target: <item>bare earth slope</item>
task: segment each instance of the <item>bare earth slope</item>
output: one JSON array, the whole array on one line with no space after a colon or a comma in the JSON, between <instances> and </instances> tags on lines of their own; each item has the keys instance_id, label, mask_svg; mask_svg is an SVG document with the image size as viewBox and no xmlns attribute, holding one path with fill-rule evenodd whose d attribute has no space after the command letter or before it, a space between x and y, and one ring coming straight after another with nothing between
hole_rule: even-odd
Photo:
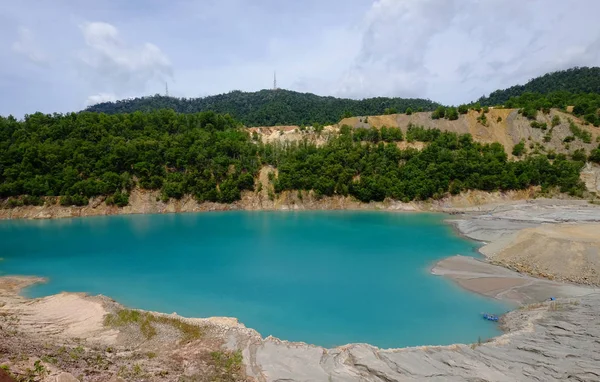
<instances>
[{"instance_id":1,"label":"bare earth slope","mask_svg":"<svg viewBox=\"0 0 600 382\"><path fill-rule=\"evenodd\" d=\"M538 113L537 120L538 122L547 124L548 130L531 127L531 121L519 114L517 109L491 109L486 114L487 122L486 127L477 120L481 113L471 110L466 114L453 121L445 119L432 119L430 112L414 113L412 115L400 114L377 116L347 118L340 121L339 126L346 125L353 127L398 127L405 131L410 123L416 125L464 134L469 132L475 141L486 143L500 142L510 156L514 145L522 140L529 144L538 144L547 150L551 149L558 153L569 153L579 148L583 148L588 152L597 146L596 140L600 133L600 129L589 125L585 125L576 117L553 108L549 114ZM565 137L572 135L569 126L569 119L582 129L588 131L592 134L592 142L588 144L578 139L572 142L568 146L563 143ZM554 116L558 116L562 122L552 129L550 142L544 142L544 136L549 133L551 126L551 121Z\"/></svg>"},{"instance_id":2,"label":"bare earth slope","mask_svg":"<svg viewBox=\"0 0 600 382\"><path fill-rule=\"evenodd\" d=\"M584 202L551 200L540 200L494 206L484 213L464 214L462 218L455 219L454 223L463 234L473 239L489 242L479 250L490 262L533 276L588 285L600 286L600 207Z\"/></svg>"},{"instance_id":3,"label":"bare earth slope","mask_svg":"<svg viewBox=\"0 0 600 382\"><path fill-rule=\"evenodd\" d=\"M446 119L431 119L431 112L420 112L409 115L401 114L361 117L354 117L342 119L337 125L327 126L318 134L312 127L286 126L258 127L248 128L251 134L256 133L258 139L265 143L283 142L296 142L304 140L321 145L339 132L341 126L347 125L353 128L385 127L399 127L405 132L410 124L432 129L438 129L463 134L470 133L475 141L486 143L500 142L505 148L510 158L514 145L525 140L528 152L537 149L542 153L552 150L558 153L570 154L581 148L588 152L598 146L597 140L600 135L600 129L583 123L578 117L553 108L549 114L539 112L536 120L540 123L546 123L548 129L533 128L530 120L519 114L517 109L491 109L485 114L487 121L485 125L477 120L481 113L472 110L453 121ZM592 136L591 143L585 143L578 138L567 144L562 141L567 137L572 135L569 120L581 129L590 132ZM560 117L560 124L552 128L551 121L554 116ZM424 146L421 142L417 142L420 149Z\"/></svg>"}]
</instances>

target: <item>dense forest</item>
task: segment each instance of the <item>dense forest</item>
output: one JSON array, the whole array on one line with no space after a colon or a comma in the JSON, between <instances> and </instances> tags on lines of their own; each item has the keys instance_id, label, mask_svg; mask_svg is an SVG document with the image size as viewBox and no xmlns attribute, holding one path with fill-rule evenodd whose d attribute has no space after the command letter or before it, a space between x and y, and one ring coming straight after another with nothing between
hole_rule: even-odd
<instances>
[{"instance_id":1,"label":"dense forest","mask_svg":"<svg viewBox=\"0 0 600 382\"><path fill-rule=\"evenodd\" d=\"M576 67L567 70L552 72L536 78L532 79L524 85L519 85L513 86L507 89L494 91L487 97L483 97L477 101L483 106L489 106L504 105L511 97L518 97L528 92L533 93L546 94L556 92L566 92L575 94L588 93L595 93L600 94L600 67Z\"/></svg>"},{"instance_id":2,"label":"dense forest","mask_svg":"<svg viewBox=\"0 0 600 382\"><path fill-rule=\"evenodd\" d=\"M0 197L9 198L9 205L43 204L43 196L61 196L60 201L63 205L86 205L91 196L106 195L108 204L127 205L129 191L135 187L160 190L163 199L178 198L191 193L200 201L214 201L229 203L239 199L242 190L255 190L255 179L261 166L272 165L279 169L279 175L273 181L276 193L285 190L313 190L318 195L350 195L364 201L392 198L405 201L440 197L448 192L455 193L468 189L493 190L521 189L540 184L543 188L558 187L565 192L580 194L583 188L578 175L586 156L575 162L559 154L551 162L545 155L533 155L518 161L509 161L501 144L482 144L474 142L470 136L411 126L405 135L398 129L352 129L345 125L340 134L319 147L305 141L295 144L264 144L252 138L232 117L209 112L182 114L167 109L153 112L109 115L89 112L47 115L36 113L20 121L10 117L0 119ZM400 150L395 142L402 140L429 142L424 150ZM592 153L591 160L600 160L600 149Z\"/></svg>"},{"instance_id":3,"label":"dense forest","mask_svg":"<svg viewBox=\"0 0 600 382\"><path fill-rule=\"evenodd\" d=\"M418 99L386 98L382 97L358 100L324 97L308 93L302 93L281 89L276 90L263 90L256 92L247 92L235 91L225 94L200 98L176 98L157 95L113 102L102 103L88 107L87 111L111 114L122 113L130 113L136 111L150 111L162 109L170 109L180 113L193 113L205 111L212 111L222 114L229 114L247 126L300 125L332 124L347 116L378 115L391 112L404 112L408 109L427 111L434 110L439 104L428 100Z\"/></svg>"}]
</instances>

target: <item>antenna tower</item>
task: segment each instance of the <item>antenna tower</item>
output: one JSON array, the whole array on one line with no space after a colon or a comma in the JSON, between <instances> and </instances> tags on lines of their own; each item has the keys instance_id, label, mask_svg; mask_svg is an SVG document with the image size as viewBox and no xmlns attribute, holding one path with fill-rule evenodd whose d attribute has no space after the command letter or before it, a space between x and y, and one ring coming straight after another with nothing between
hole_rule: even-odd
<instances>
[{"instance_id":1,"label":"antenna tower","mask_svg":"<svg viewBox=\"0 0 600 382\"><path fill-rule=\"evenodd\" d=\"M278 89L277 86L276 71L274 71L274 75L273 90L277 90Z\"/></svg>"},{"instance_id":2,"label":"antenna tower","mask_svg":"<svg viewBox=\"0 0 600 382\"><path fill-rule=\"evenodd\" d=\"M169 97L168 83L166 81L165 84L166 97Z\"/></svg>"}]
</instances>

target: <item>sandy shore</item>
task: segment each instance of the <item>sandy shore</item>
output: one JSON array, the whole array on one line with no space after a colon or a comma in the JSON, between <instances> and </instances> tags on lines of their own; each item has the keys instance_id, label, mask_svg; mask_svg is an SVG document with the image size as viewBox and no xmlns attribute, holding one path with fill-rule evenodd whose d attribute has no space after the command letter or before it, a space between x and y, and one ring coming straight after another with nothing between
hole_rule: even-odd
<instances>
[{"instance_id":1,"label":"sandy shore","mask_svg":"<svg viewBox=\"0 0 600 382\"><path fill-rule=\"evenodd\" d=\"M32 300L17 295L19 288L44 280L38 278L0 277L0 364L8 363L14 372L26 373L38 359L47 370L40 380L56 381L66 372L83 380L98 381L117 381L117 375L127 380L152 381L206 380L275 381L454 381L475 380L498 381L547 381L570 380L591 381L600 380L600 294L595 287L551 280L563 267L551 260L546 279L530 276L525 268L519 272L469 257L455 256L441 261L432 268L433 274L450 278L468 290L521 305L529 303L503 317L502 324L507 334L483 343L445 346L426 346L402 349L381 349L365 344L351 344L332 349L266 337L230 318L194 319L152 312L130 313L116 302L105 297L66 293ZM489 243L482 250L491 260L504 253L512 260L510 248L529 240L554 246L552 239L575 243L573 251L561 249L564 262L572 262L579 267L595 267L596 224L600 221L600 208L582 203L538 201L472 207L458 210L454 207L438 209L456 213L453 222L463 235ZM535 258L535 263L544 264L543 256ZM524 231L533 230L534 234L522 236ZM571 261L570 255L583 261ZM581 252L590 255L582 259Z\"/></svg>"},{"instance_id":2,"label":"sandy shore","mask_svg":"<svg viewBox=\"0 0 600 382\"><path fill-rule=\"evenodd\" d=\"M467 290L492 298L503 300L516 305L524 305L547 300L551 298L568 297L580 297L596 292L600 292L600 289L596 288L541 279L507 269L475 258L463 256L454 256L438 262L432 269L433 274L450 278Z\"/></svg>"}]
</instances>

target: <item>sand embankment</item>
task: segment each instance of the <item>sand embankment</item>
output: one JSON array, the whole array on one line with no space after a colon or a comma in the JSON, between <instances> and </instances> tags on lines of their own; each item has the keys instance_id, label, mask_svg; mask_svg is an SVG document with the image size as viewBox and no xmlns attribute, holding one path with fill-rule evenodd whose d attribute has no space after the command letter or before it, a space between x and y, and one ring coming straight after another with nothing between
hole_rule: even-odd
<instances>
[{"instance_id":1,"label":"sand embankment","mask_svg":"<svg viewBox=\"0 0 600 382\"><path fill-rule=\"evenodd\" d=\"M486 243L480 250L488 262L508 268L524 274L546 279L600 287L600 208L593 204L570 201L541 200L493 206L485 211L463 213L452 221L463 235Z\"/></svg>"}]
</instances>

